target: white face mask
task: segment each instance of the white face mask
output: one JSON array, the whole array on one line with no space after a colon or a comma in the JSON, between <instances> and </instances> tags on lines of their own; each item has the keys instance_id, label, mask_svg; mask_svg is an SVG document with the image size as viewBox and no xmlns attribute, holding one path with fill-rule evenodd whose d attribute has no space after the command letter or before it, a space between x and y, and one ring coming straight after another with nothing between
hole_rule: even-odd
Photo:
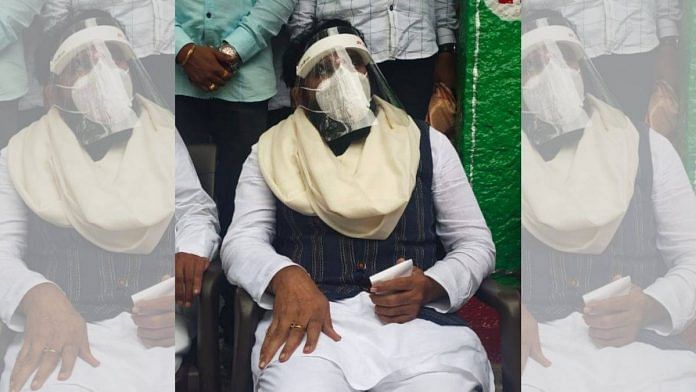
<instances>
[{"instance_id":1,"label":"white face mask","mask_svg":"<svg viewBox=\"0 0 696 392\"><path fill-rule=\"evenodd\" d=\"M365 119L370 111L370 101L371 93L369 81L366 75L359 72L350 70L341 64L335 71L332 76L322 81L316 89L316 101L323 113L332 119L346 125L348 129L355 129L359 122Z\"/></svg>"},{"instance_id":2,"label":"white face mask","mask_svg":"<svg viewBox=\"0 0 696 392\"><path fill-rule=\"evenodd\" d=\"M107 64L104 60L99 60L88 74L82 76L76 80L72 87L63 87L71 90L71 96L77 111L91 121L105 127L108 131L107 135L122 131L133 127L137 120L137 116L132 108L133 100L133 83L127 71L113 64Z\"/></svg>"},{"instance_id":3,"label":"white face mask","mask_svg":"<svg viewBox=\"0 0 696 392\"><path fill-rule=\"evenodd\" d=\"M523 101L529 111L541 120L557 128L562 134L584 127L588 120L584 107L584 84L580 71L569 67L552 60L540 73L530 78L523 86Z\"/></svg>"}]
</instances>

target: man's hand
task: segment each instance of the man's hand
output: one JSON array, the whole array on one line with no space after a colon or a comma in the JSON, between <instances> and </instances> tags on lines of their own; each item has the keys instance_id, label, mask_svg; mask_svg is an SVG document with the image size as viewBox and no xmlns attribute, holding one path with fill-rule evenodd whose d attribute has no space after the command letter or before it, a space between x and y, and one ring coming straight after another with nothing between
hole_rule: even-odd
<instances>
[{"instance_id":1,"label":"man's hand","mask_svg":"<svg viewBox=\"0 0 696 392\"><path fill-rule=\"evenodd\" d=\"M437 55L434 78L434 84L442 83L449 88L452 92L456 92L457 80L456 75L457 67L455 54L450 52L444 52Z\"/></svg>"},{"instance_id":2,"label":"man's hand","mask_svg":"<svg viewBox=\"0 0 696 392\"><path fill-rule=\"evenodd\" d=\"M303 352L307 354L313 352L316 347L321 332L338 342L342 337L333 329L328 300L302 268L292 266L280 270L271 281L270 288L275 295L273 311L273 319L264 339L261 349L259 367L263 369L271 360L280 347L285 344L279 358L281 363L289 359L306 335L307 337Z\"/></svg>"},{"instance_id":3,"label":"man's hand","mask_svg":"<svg viewBox=\"0 0 696 392\"><path fill-rule=\"evenodd\" d=\"M598 347L620 347L634 342L640 330L644 327L659 320L669 318L665 309L656 301L647 295L637 286L633 285L628 295L611 298L600 301L593 301L586 305L582 315L589 328L589 335Z\"/></svg>"},{"instance_id":4,"label":"man's hand","mask_svg":"<svg viewBox=\"0 0 696 392\"><path fill-rule=\"evenodd\" d=\"M175 281L176 301L177 305L188 307L192 305L194 297L200 293L203 275L211 263L208 259L191 254L180 252L175 255Z\"/></svg>"},{"instance_id":5,"label":"man's hand","mask_svg":"<svg viewBox=\"0 0 696 392\"><path fill-rule=\"evenodd\" d=\"M67 380L72 374L74 366L78 357L94 367L99 366L99 362L91 353L88 339L86 323L61 290L52 284L40 284L29 290L20 303L20 308L26 317L26 323L23 345L19 353L10 378L10 391L19 391L31 375L36 370L31 386L31 390L37 390L42 387L45 381L60 363L61 367L58 376L58 380Z\"/></svg>"},{"instance_id":6,"label":"man's hand","mask_svg":"<svg viewBox=\"0 0 696 392\"><path fill-rule=\"evenodd\" d=\"M230 68L233 58L223 53L216 49L201 45L196 46L189 58L183 66L184 71L188 77L192 84L208 92L213 91L220 87L225 85L233 76ZM177 63L181 64L194 44L192 43L183 47L177 55Z\"/></svg>"},{"instance_id":7,"label":"man's hand","mask_svg":"<svg viewBox=\"0 0 696 392\"><path fill-rule=\"evenodd\" d=\"M523 303L521 309L521 367L524 371L528 358L531 358L540 364L545 367L549 367L551 363L545 356L542 351L538 331L538 323L531 313L527 309Z\"/></svg>"},{"instance_id":8,"label":"man's hand","mask_svg":"<svg viewBox=\"0 0 696 392\"><path fill-rule=\"evenodd\" d=\"M138 327L137 332L138 336L142 342L147 348L158 347L169 347L174 345L175 341L174 329L175 327L175 317L174 296L170 295L149 300L145 300L135 303L132 312L132 318L134 322Z\"/></svg>"},{"instance_id":9,"label":"man's hand","mask_svg":"<svg viewBox=\"0 0 696 392\"><path fill-rule=\"evenodd\" d=\"M421 269L414 267L411 276L407 277L393 279L372 285L370 297L375 306L375 312L383 323L406 323L416 318L420 311L421 307L445 295L444 289L436 282L425 275ZM404 261L401 258L397 263Z\"/></svg>"}]
</instances>

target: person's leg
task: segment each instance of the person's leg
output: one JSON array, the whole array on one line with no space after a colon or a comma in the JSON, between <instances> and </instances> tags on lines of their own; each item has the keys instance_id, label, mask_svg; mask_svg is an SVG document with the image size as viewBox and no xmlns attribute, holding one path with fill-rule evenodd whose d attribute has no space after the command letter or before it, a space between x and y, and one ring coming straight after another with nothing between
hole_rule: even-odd
<instances>
[{"instance_id":1,"label":"person's leg","mask_svg":"<svg viewBox=\"0 0 696 392\"><path fill-rule=\"evenodd\" d=\"M401 379L389 377L370 390L370 392L418 392L427 391L450 392L484 392L480 384L470 377L465 374L457 372L446 372L426 372L410 377Z\"/></svg>"},{"instance_id":2,"label":"person's leg","mask_svg":"<svg viewBox=\"0 0 696 392\"><path fill-rule=\"evenodd\" d=\"M210 135L210 119L209 100L176 95L176 112L175 121L176 127L186 145L205 143L209 143L213 141Z\"/></svg>"},{"instance_id":3,"label":"person's leg","mask_svg":"<svg viewBox=\"0 0 696 392\"><path fill-rule=\"evenodd\" d=\"M649 101L655 85L656 57L655 51L626 55L608 55L598 57L592 60L594 65L611 93L626 115L634 120L643 121L647 112Z\"/></svg>"},{"instance_id":4,"label":"person's leg","mask_svg":"<svg viewBox=\"0 0 696 392\"><path fill-rule=\"evenodd\" d=\"M0 102L0 149L4 148L8 143L10 138L16 134L19 130L19 117L18 100L14 100L12 101L4 101Z\"/></svg>"},{"instance_id":5,"label":"person's leg","mask_svg":"<svg viewBox=\"0 0 696 392\"><path fill-rule=\"evenodd\" d=\"M401 60L387 61L379 64L379 68L384 75L393 91L394 91L406 110L413 118L423 120L425 119L430 99L432 95L434 80L434 74L436 55L425 59L409 60Z\"/></svg>"},{"instance_id":6,"label":"person's leg","mask_svg":"<svg viewBox=\"0 0 696 392\"><path fill-rule=\"evenodd\" d=\"M295 354L286 363L273 362L259 374L255 390L259 392L317 392L321 391L340 392L358 392L349 385L340 368L332 362L322 358L302 356ZM437 390L428 388L419 391Z\"/></svg>"},{"instance_id":7,"label":"person's leg","mask_svg":"<svg viewBox=\"0 0 696 392\"><path fill-rule=\"evenodd\" d=\"M252 147L258 140L261 134L266 130L267 118L267 101L247 103L233 102L218 100L213 100L211 110L211 122L210 129L213 139L218 147L217 157L216 182L215 190L220 221L221 234L224 235L231 221L234 210L234 200L237 183L244 163L250 152Z\"/></svg>"}]
</instances>

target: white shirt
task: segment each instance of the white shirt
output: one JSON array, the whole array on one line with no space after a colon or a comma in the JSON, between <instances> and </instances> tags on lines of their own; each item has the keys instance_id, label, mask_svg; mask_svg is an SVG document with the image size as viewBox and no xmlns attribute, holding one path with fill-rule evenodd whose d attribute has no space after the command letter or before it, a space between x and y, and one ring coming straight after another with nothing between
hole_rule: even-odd
<instances>
[{"instance_id":1,"label":"white shirt","mask_svg":"<svg viewBox=\"0 0 696 392\"><path fill-rule=\"evenodd\" d=\"M138 58L161 54L174 54L174 2L170 0L48 0L43 9L41 15L45 20L45 29L48 29L63 21L72 14L82 11L91 10L102 10L107 12L124 26L125 32L131 43L134 51Z\"/></svg>"},{"instance_id":2,"label":"white shirt","mask_svg":"<svg viewBox=\"0 0 696 392\"><path fill-rule=\"evenodd\" d=\"M579 37L583 43L588 54L591 58L611 54L632 54L649 52L659 46L659 40L668 37L675 37L679 35L679 23L682 14L680 6L680 0L529 0L523 4L530 9L550 9L558 11L571 22L575 25Z\"/></svg>"},{"instance_id":3,"label":"white shirt","mask_svg":"<svg viewBox=\"0 0 696 392\"><path fill-rule=\"evenodd\" d=\"M15 314L17 307L26 293L35 286L49 281L40 274L29 269L22 260L26 243L28 209L14 187L8 171L6 149L0 150L0 228L0 301L0 320L15 330L21 330L22 326ZM177 133L176 146L175 241L175 253L184 252L211 259L215 256L219 242L217 212L214 202L202 189L184 143Z\"/></svg>"},{"instance_id":4,"label":"white shirt","mask_svg":"<svg viewBox=\"0 0 696 392\"><path fill-rule=\"evenodd\" d=\"M456 150L445 136L431 128L430 135L433 164L433 178L432 191L436 216L436 232L448 252L445 257L424 273L445 288L447 296L444 300L428 305L441 312L452 312L460 308L477 290L480 284L494 269L495 251L490 231L487 226L466 176ZM222 264L230 281L244 288L262 308L272 309L273 298L265 292L272 278L279 270L295 264L287 257L277 254L272 245L275 229L275 198L265 181L259 168L257 146L254 146L243 167L236 194L234 218L221 247Z\"/></svg>"},{"instance_id":5,"label":"white shirt","mask_svg":"<svg viewBox=\"0 0 696 392\"><path fill-rule=\"evenodd\" d=\"M293 37L310 28L314 17L319 20L341 19L349 22L365 35L365 39L373 59L377 63L389 60L402 59L420 59L427 58L437 53L439 45L457 42L455 32L458 26L454 0L411 0L407 1L389 0L299 0L289 23Z\"/></svg>"},{"instance_id":6,"label":"white shirt","mask_svg":"<svg viewBox=\"0 0 696 392\"><path fill-rule=\"evenodd\" d=\"M664 306L671 318L671 325L656 326L655 330L662 334L678 333L685 329L692 321L696 320L696 195L690 184L686 171L678 154L668 139L654 131L650 132L653 166L653 190L652 197L657 227L657 247L670 269L665 276L658 279L643 291Z\"/></svg>"}]
</instances>

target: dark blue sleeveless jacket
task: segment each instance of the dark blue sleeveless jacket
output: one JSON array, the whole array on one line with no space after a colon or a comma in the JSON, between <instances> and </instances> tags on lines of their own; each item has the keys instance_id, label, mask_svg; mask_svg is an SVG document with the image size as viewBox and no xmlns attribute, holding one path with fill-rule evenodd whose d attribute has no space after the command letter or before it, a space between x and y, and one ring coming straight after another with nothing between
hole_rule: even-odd
<instances>
[{"instance_id":1,"label":"dark blue sleeveless jacket","mask_svg":"<svg viewBox=\"0 0 696 392\"><path fill-rule=\"evenodd\" d=\"M276 234L273 245L276 251L302 266L311 276L328 299L334 301L352 297L369 287L369 276L392 266L398 258L412 259L415 265L425 271L437 262L438 239L435 230L435 213L432 194L433 166L428 124L418 123L421 131L420 144L420 160L415 187L410 200L400 220L391 235L384 240L370 240L351 238L336 232L317 217L303 215L291 209L276 199ZM463 321L455 314L441 314L429 308L423 308L419 317L444 325L463 325Z\"/></svg>"}]
</instances>

